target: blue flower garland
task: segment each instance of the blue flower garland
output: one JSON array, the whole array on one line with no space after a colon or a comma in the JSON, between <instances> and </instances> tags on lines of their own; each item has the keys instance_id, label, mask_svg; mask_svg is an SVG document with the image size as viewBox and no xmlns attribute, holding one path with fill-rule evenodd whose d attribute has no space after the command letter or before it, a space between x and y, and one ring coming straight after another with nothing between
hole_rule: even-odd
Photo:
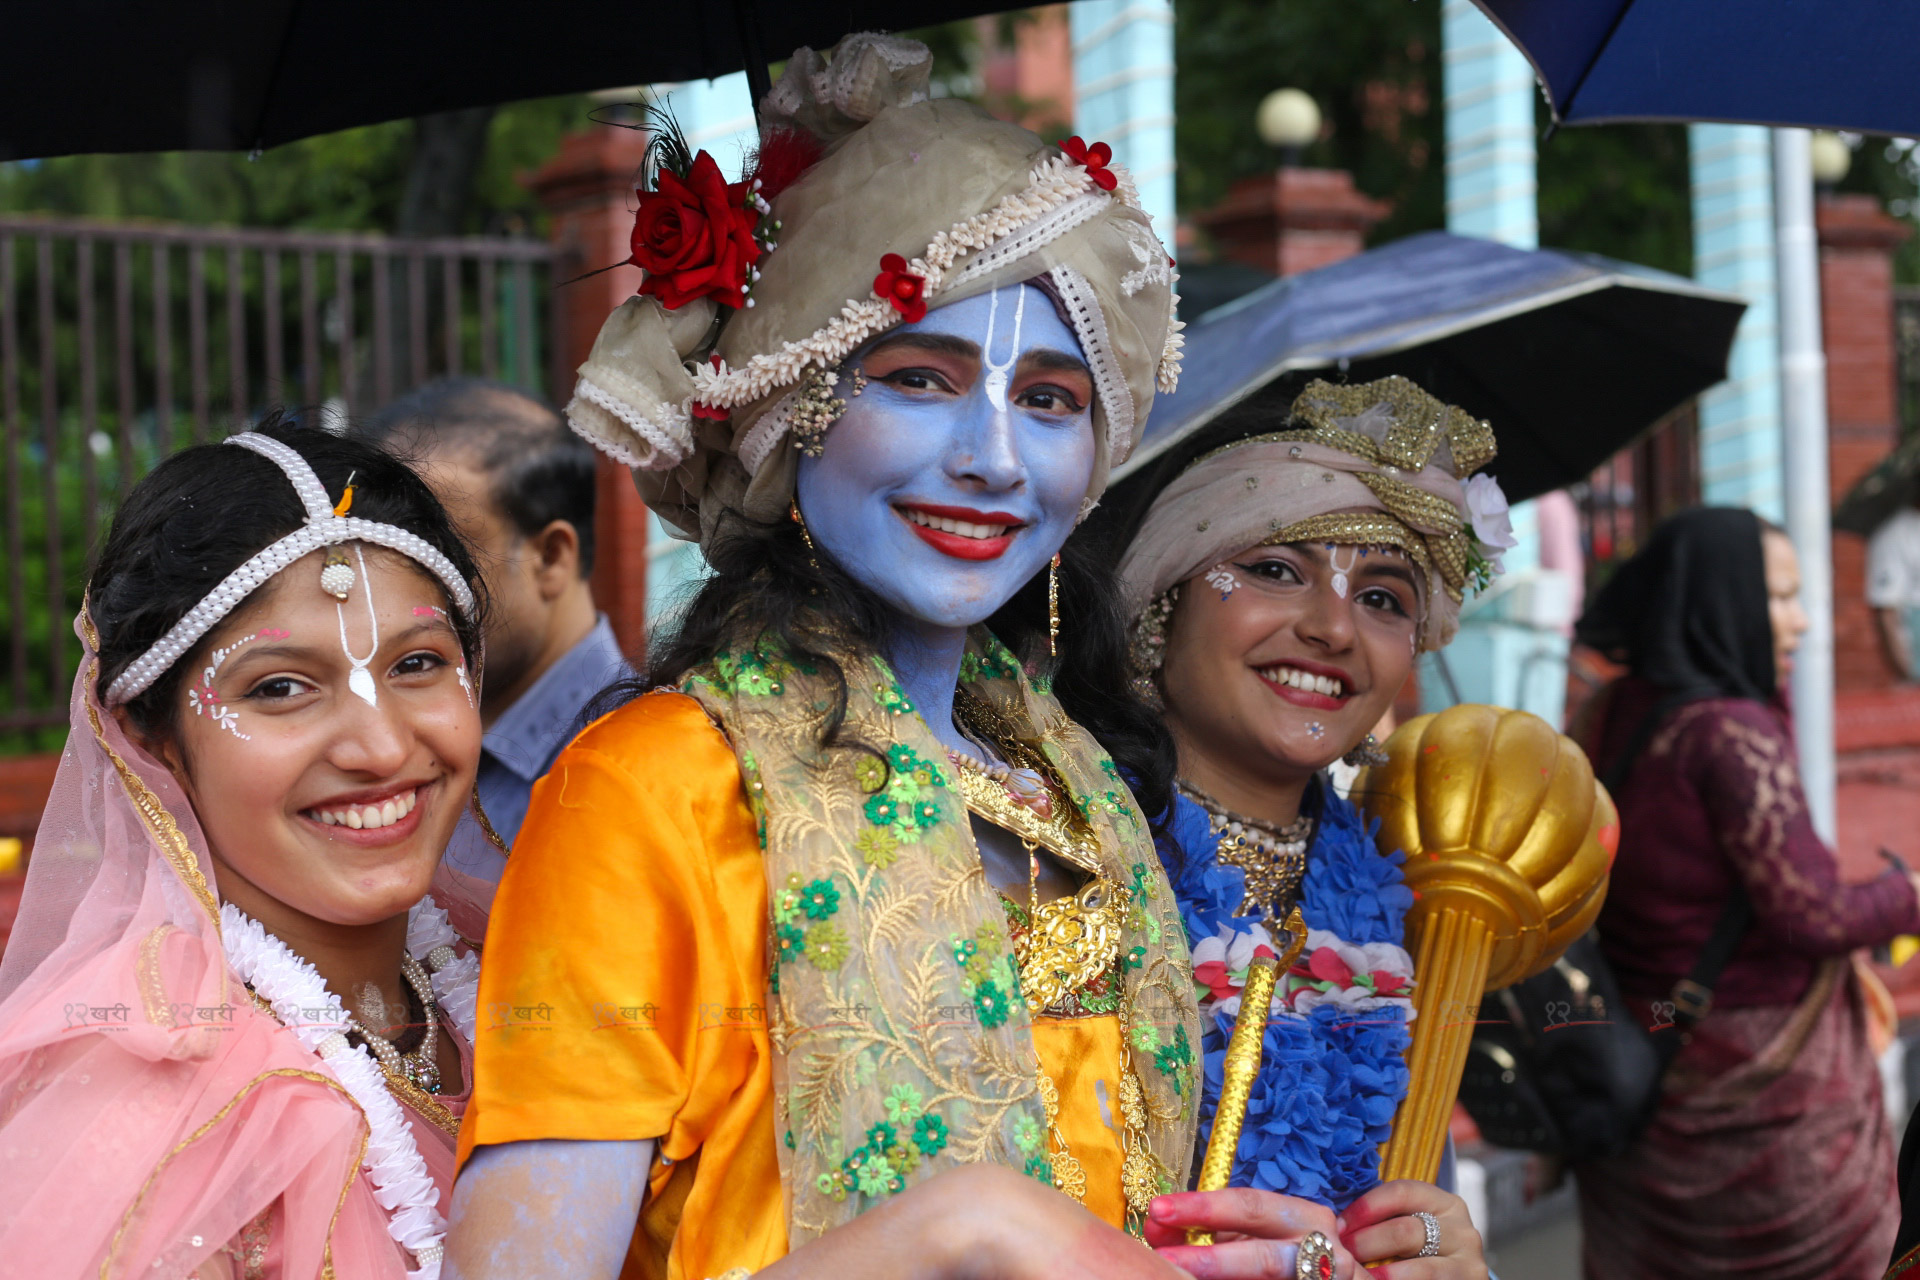
<instances>
[{"instance_id":1,"label":"blue flower garland","mask_svg":"<svg viewBox=\"0 0 1920 1280\"><path fill-rule=\"evenodd\" d=\"M1231 1182L1324 1202L1339 1212L1378 1182L1378 1147L1390 1136L1393 1115L1408 1086L1405 1052L1410 1038L1402 1010L1387 1006L1357 1019L1349 1012L1324 1004L1303 1017L1275 1018L1267 1029L1261 1070L1254 1083ZM1404 916L1414 897L1402 881L1403 854L1380 855L1358 810L1323 785L1309 799L1320 811L1301 891L1301 908L1308 927L1332 933L1349 944L1402 943ZM1178 794L1159 852L1169 871L1190 944L1216 936L1222 924L1243 933L1260 919L1231 914L1243 898L1244 872L1215 862L1217 843L1202 808ZM1234 1019L1217 1013L1203 1035L1204 1074L1199 1141L1204 1151L1219 1099L1225 1050Z\"/></svg>"}]
</instances>

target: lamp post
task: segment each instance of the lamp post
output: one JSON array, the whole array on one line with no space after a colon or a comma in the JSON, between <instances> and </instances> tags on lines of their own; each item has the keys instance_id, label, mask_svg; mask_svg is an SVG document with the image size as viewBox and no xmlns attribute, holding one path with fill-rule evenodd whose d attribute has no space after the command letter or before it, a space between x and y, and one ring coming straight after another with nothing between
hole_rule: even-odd
<instances>
[{"instance_id":1,"label":"lamp post","mask_svg":"<svg viewBox=\"0 0 1920 1280\"><path fill-rule=\"evenodd\" d=\"M1824 192L1831 192L1850 170L1852 152L1846 141L1836 133L1829 131L1815 131L1810 134L1808 145L1812 176L1817 187Z\"/></svg>"},{"instance_id":2,"label":"lamp post","mask_svg":"<svg viewBox=\"0 0 1920 1280\"><path fill-rule=\"evenodd\" d=\"M1266 95L1257 108L1255 122L1257 132L1264 143L1280 151L1283 167L1297 167L1304 147L1319 138L1322 124L1321 112L1313 98L1302 90L1291 87L1278 89Z\"/></svg>"}]
</instances>

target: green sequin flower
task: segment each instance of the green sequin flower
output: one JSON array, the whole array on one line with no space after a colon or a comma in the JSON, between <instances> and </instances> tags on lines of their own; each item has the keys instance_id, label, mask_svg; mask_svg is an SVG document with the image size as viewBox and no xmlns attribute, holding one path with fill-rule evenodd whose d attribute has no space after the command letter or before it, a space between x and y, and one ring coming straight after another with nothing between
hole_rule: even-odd
<instances>
[{"instance_id":1,"label":"green sequin flower","mask_svg":"<svg viewBox=\"0 0 1920 1280\"><path fill-rule=\"evenodd\" d=\"M1022 1152L1031 1154L1039 1150L1043 1134L1042 1125L1030 1114L1020 1114L1014 1122L1014 1135L1015 1143Z\"/></svg>"},{"instance_id":2,"label":"green sequin flower","mask_svg":"<svg viewBox=\"0 0 1920 1280\"><path fill-rule=\"evenodd\" d=\"M840 892L830 879L822 878L807 883L801 891L800 904L808 917L815 920L823 920L836 913L839 903Z\"/></svg>"},{"instance_id":3,"label":"green sequin flower","mask_svg":"<svg viewBox=\"0 0 1920 1280\"><path fill-rule=\"evenodd\" d=\"M1160 1072L1174 1077L1173 1083L1177 1093L1184 1093L1186 1069L1192 1064L1193 1058L1190 1043L1184 1026L1176 1026L1173 1042L1160 1046L1154 1053L1155 1064Z\"/></svg>"},{"instance_id":4,"label":"green sequin flower","mask_svg":"<svg viewBox=\"0 0 1920 1280\"><path fill-rule=\"evenodd\" d=\"M862 755L855 761L854 772L856 781L862 792L869 793L877 792L887 782L887 768L881 761L871 756Z\"/></svg>"},{"instance_id":5,"label":"green sequin flower","mask_svg":"<svg viewBox=\"0 0 1920 1280\"><path fill-rule=\"evenodd\" d=\"M873 1151L882 1152L896 1143L897 1135L894 1127L886 1122L877 1123L868 1130L865 1136L867 1146Z\"/></svg>"},{"instance_id":6,"label":"green sequin flower","mask_svg":"<svg viewBox=\"0 0 1920 1280\"><path fill-rule=\"evenodd\" d=\"M778 962L783 963L796 958L804 949L806 938L806 931L796 923L781 923L776 925L775 934Z\"/></svg>"},{"instance_id":7,"label":"green sequin flower","mask_svg":"<svg viewBox=\"0 0 1920 1280\"><path fill-rule=\"evenodd\" d=\"M1050 1162L1044 1155L1034 1155L1029 1157L1025 1163L1024 1170L1025 1174L1050 1187L1053 1185L1052 1167Z\"/></svg>"},{"instance_id":8,"label":"green sequin flower","mask_svg":"<svg viewBox=\"0 0 1920 1280\"><path fill-rule=\"evenodd\" d=\"M807 960L818 968L825 970L836 970L843 964L849 952L848 940L843 930L837 924L823 923L812 927L806 932L805 953Z\"/></svg>"},{"instance_id":9,"label":"green sequin flower","mask_svg":"<svg viewBox=\"0 0 1920 1280\"><path fill-rule=\"evenodd\" d=\"M888 869L899 857L900 840L885 828L871 827L861 831L855 838L855 847L867 865L883 870Z\"/></svg>"},{"instance_id":10,"label":"green sequin flower","mask_svg":"<svg viewBox=\"0 0 1920 1280\"><path fill-rule=\"evenodd\" d=\"M877 826L892 826L900 816L903 808L889 793L882 792L869 797L862 808L868 821Z\"/></svg>"},{"instance_id":11,"label":"green sequin flower","mask_svg":"<svg viewBox=\"0 0 1920 1280\"><path fill-rule=\"evenodd\" d=\"M1006 1023L1010 1010L1008 998L994 982L984 982L976 986L973 995L980 1024L990 1030Z\"/></svg>"},{"instance_id":12,"label":"green sequin flower","mask_svg":"<svg viewBox=\"0 0 1920 1280\"><path fill-rule=\"evenodd\" d=\"M936 1112L929 1111L914 1123L913 1142L923 1154L929 1157L935 1156L948 1144L949 1130L942 1117Z\"/></svg>"},{"instance_id":13,"label":"green sequin flower","mask_svg":"<svg viewBox=\"0 0 1920 1280\"><path fill-rule=\"evenodd\" d=\"M910 1084L895 1085L885 1101L888 1119L896 1124L910 1123L922 1116L924 1099L919 1090Z\"/></svg>"},{"instance_id":14,"label":"green sequin flower","mask_svg":"<svg viewBox=\"0 0 1920 1280\"><path fill-rule=\"evenodd\" d=\"M860 1167L857 1176L859 1189L864 1194L875 1197L888 1194L894 1189L894 1174L891 1166L884 1155L874 1154Z\"/></svg>"},{"instance_id":15,"label":"green sequin flower","mask_svg":"<svg viewBox=\"0 0 1920 1280\"><path fill-rule=\"evenodd\" d=\"M1131 1028L1131 1038L1133 1047L1142 1052L1152 1053L1160 1048L1161 1042L1158 1028L1150 1023L1138 1023Z\"/></svg>"}]
</instances>

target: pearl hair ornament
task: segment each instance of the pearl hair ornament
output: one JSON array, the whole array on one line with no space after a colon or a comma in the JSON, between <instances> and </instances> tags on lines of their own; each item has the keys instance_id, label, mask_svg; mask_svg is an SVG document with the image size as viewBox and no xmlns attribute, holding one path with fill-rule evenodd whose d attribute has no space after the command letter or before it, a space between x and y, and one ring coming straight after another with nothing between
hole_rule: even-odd
<instances>
[{"instance_id":1,"label":"pearl hair ornament","mask_svg":"<svg viewBox=\"0 0 1920 1280\"><path fill-rule=\"evenodd\" d=\"M256 589L292 563L318 549L356 541L376 544L404 554L432 573L446 589L460 615L470 617L475 603L471 588L445 556L425 540L399 527L336 513L325 488L304 457L284 443L263 434L248 432L229 437L224 443L246 448L271 460L283 470L307 512L304 525L243 563L179 620L172 629L123 672L107 690L107 706L124 705L150 686Z\"/></svg>"}]
</instances>

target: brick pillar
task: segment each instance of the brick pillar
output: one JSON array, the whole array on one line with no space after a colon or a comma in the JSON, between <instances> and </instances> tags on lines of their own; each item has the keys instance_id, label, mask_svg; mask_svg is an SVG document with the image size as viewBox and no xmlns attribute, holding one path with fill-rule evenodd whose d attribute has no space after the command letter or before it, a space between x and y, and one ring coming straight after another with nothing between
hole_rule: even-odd
<instances>
[{"instance_id":1,"label":"brick pillar","mask_svg":"<svg viewBox=\"0 0 1920 1280\"><path fill-rule=\"evenodd\" d=\"M1059 4L1027 10L1027 17L1013 26L1012 44L1002 44L999 38L1000 16L988 16L974 19L984 55L980 69L986 106L996 114L1042 134L1070 129L1076 103L1072 41L1067 5Z\"/></svg>"},{"instance_id":2,"label":"brick pillar","mask_svg":"<svg viewBox=\"0 0 1920 1280\"><path fill-rule=\"evenodd\" d=\"M1836 501L1899 443L1893 299L1893 250L1910 234L1906 225L1888 215L1872 195L1850 194L1822 196L1815 209L1820 246L1822 323L1826 351L1832 497ZM1841 535L1833 540L1836 686L1842 692L1882 691L1892 687L1895 675L1885 657L1864 596L1865 539Z\"/></svg>"},{"instance_id":3,"label":"brick pillar","mask_svg":"<svg viewBox=\"0 0 1920 1280\"><path fill-rule=\"evenodd\" d=\"M632 225L631 200L647 139L641 131L598 125L564 137L558 154L525 180L551 216L550 240L560 253L554 268L557 281L627 259ZM623 651L637 661L644 645L646 612L647 513L627 469L602 455L598 464L595 529L596 557L592 580L596 604L609 616ZM555 364L567 373L554 389L561 402L570 397L573 372L585 359L606 317L635 292L642 275L637 268L623 265L562 287L555 302L558 351Z\"/></svg>"},{"instance_id":4,"label":"brick pillar","mask_svg":"<svg viewBox=\"0 0 1920 1280\"><path fill-rule=\"evenodd\" d=\"M1366 233L1392 210L1388 204L1366 197L1355 188L1351 174L1337 170L1283 168L1268 176L1244 179L1234 184L1223 203L1193 216L1192 221L1210 233L1218 256L1281 276L1296 274L1350 258L1364 250Z\"/></svg>"}]
</instances>

